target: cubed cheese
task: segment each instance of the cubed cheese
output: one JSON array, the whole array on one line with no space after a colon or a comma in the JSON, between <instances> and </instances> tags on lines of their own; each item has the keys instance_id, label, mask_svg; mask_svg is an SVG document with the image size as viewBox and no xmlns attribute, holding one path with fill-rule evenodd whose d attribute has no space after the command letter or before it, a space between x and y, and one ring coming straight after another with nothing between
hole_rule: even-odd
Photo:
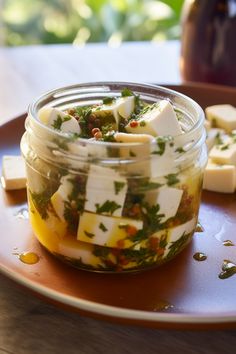
<instances>
[{"instance_id":1,"label":"cubed cheese","mask_svg":"<svg viewBox=\"0 0 236 354\"><path fill-rule=\"evenodd\" d=\"M212 160L215 163L219 164L223 164L236 165L236 141L235 143L231 140L233 139L229 139L224 142L224 143L219 145L215 145L211 150L209 154L209 156Z\"/></svg>"},{"instance_id":2,"label":"cubed cheese","mask_svg":"<svg viewBox=\"0 0 236 354\"><path fill-rule=\"evenodd\" d=\"M146 112L136 121L131 120L125 127L126 131L130 133L143 134L149 134L155 136L161 135L162 136L169 135L174 136L178 135L182 133L177 117L173 108L170 102L166 100L162 100L157 104L152 107Z\"/></svg>"},{"instance_id":3,"label":"cubed cheese","mask_svg":"<svg viewBox=\"0 0 236 354\"><path fill-rule=\"evenodd\" d=\"M44 107L40 109L39 113L39 117L40 121L44 123L45 125L53 127L53 128L61 131L67 133L75 133L80 134L81 130L79 125L76 119L72 116L58 109L49 107Z\"/></svg>"},{"instance_id":4,"label":"cubed cheese","mask_svg":"<svg viewBox=\"0 0 236 354\"><path fill-rule=\"evenodd\" d=\"M215 128L211 128L207 133L206 143L208 151L210 151L214 145L218 143L220 141L225 141L225 131L223 129Z\"/></svg>"},{"instance_id":5,"label":"cubed cheese","mask_svg":"<svg viewBox=\"0 0 236 354\"><path fill-rule=\"evenodd\" d=\"M114 119L115 124L116 123L114 128L117 129L120 120L120 116L124 118L128 118L134 110L135 104L134 100L134 96L130 96L126 97L121 97L115 100L109 104L104 104L97 109L97 108L93 109L93 113L97 116L101 118L106 119L106 117L112 118L113 115Z\"/></svg>"},{"instance_id":6,"label":"cubed cheese","mask_svg":"<svg viewBox=\"0 0 236 354\"><path fill-rule=\"evenodd\" d=\"M222 165L213 163L212 160L209 159L208 163L204 172L203 187L203 189L211 191L226 193L232 193L235 191L236 187L236 167L232 165L226 165L228 164Z\"/></svg>"},{"instance_id":7,"label":"cubed cheese","mask_svg":"<svg viewBox=\"0 0 236 354\"><path fill-rule=\"evenodd\" d=\"M78 229L77 238L78 240L93 244L110 247L127 248L133 245L132 237L134 237L137 232L143 228L143 222L140 220L136 220L128 218L122 217L114 217L110 216L100 215L93 213L84 212L81 216Z\"/></svg>"},{"instance_id":8,"label":"cubed cheese","mask_svg":"<svg viewBox=\"0 0 236 354\"><path fill-rule=\"evenodd\" d=\"M146 134L132 134L118 132L113 136L117 142L124 143L124 146L121 145L119 149L120 157L130 159L130 163L125 164L125 172L129 175L135 175L150 176L150 167L151 169L150 160L151 144L154 140L153 136ZM130 143L128 147L126 143Z\"/></svg>"},{"instance_id":9,"label":"cubed cheese","mask_svg":"<svg viewBox=\"0 0 236 354\"><path fill-rule=\"evenodd\" d=\"M23 157L19 156L12 156L4 155L2 161L2 176L1 181L4 188L4 189L9 190L13 190L22 189L26 188L26 178L25 163Z\"/></svg>"},{"instance_id":10,"label":"cubed cheese","mask_svg":"<svg viewBox=\"0 0 236 354\"><path fill-rule=\"evenodd\" d=\"M53 194L51 198L51 202L56 213L60 219L64 221L65 220L64 216L65 206L65 202L70 200L68 198L72 191L73 187L71 180L73 181L74 176L68 175L70 176L63 176L61 179L61 184L57 191Z\"/></svg>"},{"instance_id":11,"label":"cubed cheese","mask_svg":"<svg viewBox=\"0 0 236 354\"><path fill-rule=\"evenodd\" d=\"M113 210L112 215L117 216L121 216L126 195L127 189L127 182L125 178L121 176L118 172L113 169L105 167L95 165L91 165L88 176L86 187L86 199L84 207L85 210L93 212L97 212L99 209L101 214L111 214L110 209ZM111 208L108 208L110 204Z\"/></svg>"},{"instance_id":12,"label":"cubed cheese","mask_svg":"<svg viewBox=\"0 0 236 354\"><path fill-rule=\"evenodd\" d=\"M183 235L187 235L194 232L196 225L197 219L194 217L189 221L176 227L172 228L168 230L168 245L165 251L164 256L167 256L170 251L173 244L174 243L180 239Z\"/></svg>"},{"instance_id":13,"label":"cubed cheese","mask_svg":"<svg viewBox=\"0 0 236 354\"><path fill-rule=\"evenodd\" d=\"M213 126L225 129L227 132L231 132L234 129L236 129L236 108L231 105L227 104L223 104L219 105L215 105L207 107L205 111L208 120L211 121L212 126Z\"/></svg>"},{"instance_id":14,"label":"cubed cheese","mask_svg":"<svg viewBox=\"0 0 236 354\"><path fill-rule=\"evenodd\" d=\"M96 267L100 262L99 258L96 257L93 253L93 245L91 245L87 243L81 242L70 237L67 237L62 240L61 241L58 246L58 253L62 255L69 258L79 260L86 265L94 266Z\"/></svg>"},{"instance_id":15,"label":"cubed cheese","mask_svg":"<svg viewBox=\"0 0 236 354\"><path fill-rule=\"evenodd\" d=\"M145 199L148 203L150 205L156 205L158 204L160 208L158 214L163 214L163 217L161 219L162 224L164 222L170 218L175 216L176 214L182 198L183 190L171 187L163 186L156 190L146 193Z\"/></svg>"}]
</instances>

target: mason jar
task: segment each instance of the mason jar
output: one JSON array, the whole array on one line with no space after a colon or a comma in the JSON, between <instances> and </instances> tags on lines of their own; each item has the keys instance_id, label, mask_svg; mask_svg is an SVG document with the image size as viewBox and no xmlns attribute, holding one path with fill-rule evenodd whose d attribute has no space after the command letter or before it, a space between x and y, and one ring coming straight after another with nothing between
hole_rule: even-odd
<instances>
[{"instance_id":1,"label":"mason jar","mask_svg":"<svg viewBox=\"0 0 236 354\"><path fill-rule=\"evenodd\" d=\"M197 224L204 168L207 160L205 141L204 114L200 106L189 97L166 88L153 85L122 82L100 82L81 84L57 89L47 93L35 100L30 106L25 125L26 130L21 141L21 150L26 163L27 177L27 189L30 220L34 233L38 240L52 255L69 264L80 269L103 272L118 272L139 271L160 265L170 260L182 251L191 240ZM153 104L164 99L169 101L173 106L183 133L176 136L160 136L144 142L107 142L82 138L53 129L43 124L39 119L39 111L44 107L58 108L63 111L78 107L100 104L105 97L119 97L123 88L127 88L147 104Z\"/></svg>"}]
</instances>

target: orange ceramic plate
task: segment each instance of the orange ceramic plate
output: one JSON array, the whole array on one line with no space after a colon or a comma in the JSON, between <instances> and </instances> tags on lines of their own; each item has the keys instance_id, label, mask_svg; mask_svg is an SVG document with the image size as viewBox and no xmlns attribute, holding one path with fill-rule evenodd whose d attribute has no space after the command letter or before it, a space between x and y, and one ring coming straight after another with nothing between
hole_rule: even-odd
<instances>
[{"instance_id":1,"label":"orange ceramic plate","mask_svg":"<svg viewBox=\"0 0 236 354\"><path fill-rule=\"evenodd\" d=\"M224 259L236 262L236 246L227 247L223 245L223 240L230 240L236 245L236 194L228 195L204 192L200 212L200 221L205 231L195 234L191 243L175 260L156 269L137 274L100 274L77 270L61 263L43 249L34 237L28 219L24 218L26 205L26 191L8 192L0 189L0 226L1 232L0 255L0 269L2 273L28 288L38 295L57 304L71 308L82 313L119 322L138 324L162 328L197 328L235 327L236 321L236 274L224 280L218 278ZM220 103L230 103L236 105L236 90L222 87L191 84L171 87L187 94L196 100L203 106ZM0 127L0 159L3 154L19 154L19 142L24 129L24 122L25 116L21 116ZM28 265L21 262L16 254L31 250L40 256L39 262L33 265ZM194 260L193 255L197 252L202 252L207 255L207 259L201 262Z\"/></svg>"}]
</instances>

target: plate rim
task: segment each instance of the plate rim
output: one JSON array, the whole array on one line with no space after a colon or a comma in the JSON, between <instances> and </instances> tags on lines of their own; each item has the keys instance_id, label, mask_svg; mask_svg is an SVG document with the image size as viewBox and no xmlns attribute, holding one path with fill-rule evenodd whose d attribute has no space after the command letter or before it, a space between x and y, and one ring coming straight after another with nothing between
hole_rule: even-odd
<instances>
[{"instance_id":1,"label":"plate rim","mask_svg":"<svg viewBox=\"0 0 236 354\"><path fill-rule=\"evenodd\" d=\"M118 320L127 320L138 323L147 322L153 324L158 323L163 325L167 324L174 325L199 325L203 324L207 325L236 323L236 311L230 312L214 313L206 314L202 312L173 313L159 312L132 309L109 305L93 301L70 295L64 293L41 284L38 282L30 279L4 265L0 264L0 273L17 283L34 292L37 294L66 306L95 315L105 316L107 318L114 318ZM175 89L182 87L194 87L199 88L203 87L218 90L222 89L227 91L236 93L236 89L219 85L195 83L189 82L181 85L171 84L159 85ZM26 112L14 117L0 124L0 130L6 125L20 119L22 120L27 116Z\"/></svg>"}]
</instances>

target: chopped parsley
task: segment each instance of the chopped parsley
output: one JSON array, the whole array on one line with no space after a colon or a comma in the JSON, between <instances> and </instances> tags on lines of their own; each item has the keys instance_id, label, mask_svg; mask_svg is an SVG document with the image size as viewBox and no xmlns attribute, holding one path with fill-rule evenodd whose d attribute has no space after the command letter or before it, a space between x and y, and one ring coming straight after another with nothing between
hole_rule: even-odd
<instances>
[{"instance_id":1,"label":"chopped parsley","mask_svg":"<svg viewBox=\"0 0 236 354\"><path fill-rule=\"evenodd\" d=\"M220 133L218 132L215 138L215 141L216 145L222 145L223 143L223 141Z\"/></svg>"},{"instance_id":2,"label":"chopped parsley","mask_svg":"<svg viewBox=\"0 0 236 354\"><path fill-rule=\"evenodd\" d=\"M122 97L135 96L133 92L129 89L128 88L124 88L121 92L121 95Z\"/></svg>"},{"instance_id":3,"label":"chopped parsley","mask_svg":"<svg viewBox=\"0 0 236 354\"><path fill-rule=\"evenodd\" d=\"M106 202L105 202L101 205L96 203L95 205L96 207L96 212L97 214L108 213L108 214L113 215L113 213L118 209L122 207L116 203L117 202L107 200Z\"/></svg>"},{"instance_id":4,"label":"chopped parsley","mask_svg":"<svg viewBox=\"0 0 236 354\"><path fill-rule=\"evenodd\" d=\"M69 115L62 118L59 114L58 114L56 119L53 122L52 127L57 130L60 130L61 128L62 123L63 123L72 119L71 118Z\"/></svg>"},{"instance_id":5,"label":"chopped parsley","mask_svg":"<svg viewBox=\"0 0 236 354\"><path fill-rule=\"evenodd\" d=\"M96 235L94 234L89 232L85 230L84 229L84 233L87 237L92 238Z\"/></svg>"},{"instance_id":6,"label":"chopped parsley","mask_svg":"<svg viewBox=\"0 0 236 354\"><path fill-rule=\"evenodd\" d=\"M125 184L125 182L114 181L115 193L116 195L119 194L120 191L124 188Z\"/></svg>"},{"instance_id":7,"label":"chopped parsley","mask_svg":"<svg viewBox=\"0 0 236 354\"><path fill-rule=\"evenodd\" d=\"M108 230L104 224L102 223L100 223L99 226L100 229L104 232L108 231Z\"/></svg>"},{"instance_id":8,"label":"chopped parsley","mask_svg":"<svg viewBox=\"0 0 236 354\"><path fill-rule=\"evenodd\" d=\"M105 97L103 100L103 104L107 104L105 105L113 103L115 99L114 97Z\"/></svg>"},{"instance_id":9,"label":"chopped parsley","mask_svg":"<svg viewBox=\"0 0 236 354\"><path fill-rule=\"evenodd\" d=\"M49 208L52 209L52 206L50 198L51 198L51 193L48 193L50 192L46 190L41 193L37 193L31 192L31 197L35 207L42 218L42 219L46 219L48 218L48 214Z\"/></svg>"},{"instance_id":10,"label":"chopped parsley","mask_svg":"<svg viewBox=\"0 0 236 354\"><path fill-rule=\"evenodd\" d=\"M177 172L176 174L167 174L169 175L165 176L166 181L167 179L167 185L170 186L171 186L178 183L179 181L180 183L180 181L177 176L178 176Z\"/></svg>"},{"instance_id":11,"label":"chopped parsley","mask_svg":"<svg viewBox=\"0 0 236 354\"><path fill-rule=\"evenodd\" d=\"M159 149L160 150L155 150L153 153L153 154L157 154L161 156L164 154L166 147L166 143L170 141L171 139L171 137L163 137L161 136L156 138L156 143Z\"/></svg>"}]
</instances>

